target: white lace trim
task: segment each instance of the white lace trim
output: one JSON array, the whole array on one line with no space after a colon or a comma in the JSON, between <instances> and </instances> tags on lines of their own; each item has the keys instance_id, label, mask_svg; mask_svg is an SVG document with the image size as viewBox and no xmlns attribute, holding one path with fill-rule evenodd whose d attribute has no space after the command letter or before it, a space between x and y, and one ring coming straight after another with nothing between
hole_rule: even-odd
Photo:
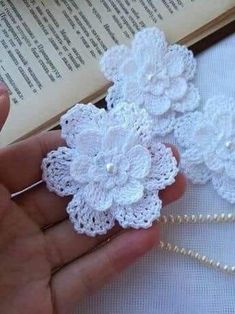
<instances>
[{"instance_id":1,"label":"white lace trim","mask_svg":"<svg viewBox=\"0 0 235 314\"><path fill-rule=\"evenodd\" d=\"M198 106L200 97L197 89L191 81L194 77L196 66L196 62L191 51L189 51L186 47L178 45L169 45L166 40L164 33L156 28L146 28L136 34L132 42L131 47L126 47L122 45L113 47L106 52L101 60L101 69L106 77L114 83L109 90L106 98L108 109L114 108L119 101L134 102L145 108L154 121L154 130L155 134L163 136L172 131L175 123L175 113L182 113L193 110Z\"/></svg>"},{"instance_id":2,"label":"white lace trim","mask_svg":"<svg viewBox=\"0 0 235 314\"><path fill-rule=\"evenodd\" d=\"M235 203L235 99L222 96L217 96L208 100L204 107L202 112L195 112L186 114L178 119L175 128L175 136L179 144L183 147L182 160L181 164L187 176L191 179L193 183L198 183L203 184L211 180L215 189L221 197L232 203Z\"/></svg>"},{"instance_id":3,"label":"white lace trim","mask_svg":"<svg viewBox=\"0 0 235 314\"><path fill-rule=\"evenodd\" d=\"M160 216L161 202L158 196L158 191L173 183L178 170L176 160L172 154L171 149L162 144L153 142L152 122L145 109L141 108L134 104L119 103L109 113L102 109L98 109L91 104L86 105L78 104L70 110L61 118L62 136L67 142L68 147L63 147L49 153L42 163L43 179L46 183L49 190L55 192L59 195L73 195L73 199L68 206L67 210L74 227L78 232L93 236L106 233L113 226L115 219L125 228L129 227L138 228L146 228L151 226L153 221Z\"/></svg>"}]
</instances>

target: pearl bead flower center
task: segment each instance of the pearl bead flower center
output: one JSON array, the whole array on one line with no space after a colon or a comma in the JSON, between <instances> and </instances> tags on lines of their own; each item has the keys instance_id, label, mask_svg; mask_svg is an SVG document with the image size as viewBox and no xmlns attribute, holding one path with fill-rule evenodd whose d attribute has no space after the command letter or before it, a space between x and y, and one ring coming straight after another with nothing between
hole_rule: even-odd
<instances>
[{"instance_id":1,"label":"pearl bead flower center","mask_svg":"<svg viewBox=\"0 0 235 314\"><path fill-rule=\"evenodd\" d=\"M106 169L108 173L113 174L115 173L115 165L112 163L107 163L106 165Z\"/></svg>"},{"instance_id":2,"label":"pearl bead flower center","mask_svg":"<svg viewBox=\"0 0 235 314\"><path fill-rule=\"evenodd\" d=\"M154 73L151 73L147 75L147 79L148 81L152 81L153 77L154 77Z\"/></svg>"},{"instance_id":3,"label":"pearl bead flower center","mask_svg":"<svg viewBox=\"0 0 235 314\"><path fill-rule=\"evenodd\" d=\"M227 148L233 150L235 150L235 139L231 140L226 141L225 145L226 147Z\"/></svg>"}]
</instances>

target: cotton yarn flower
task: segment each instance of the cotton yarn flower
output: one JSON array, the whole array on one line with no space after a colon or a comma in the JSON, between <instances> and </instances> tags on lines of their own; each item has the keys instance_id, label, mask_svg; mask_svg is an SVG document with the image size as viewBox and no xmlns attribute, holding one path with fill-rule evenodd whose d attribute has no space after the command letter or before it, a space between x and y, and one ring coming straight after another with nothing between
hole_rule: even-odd
<instances>
[{"instance_id":1,"label":"cotton yarn flower","mask_svg":"<svg viewBox=\"0 0 235 314\"><path fill-rule=\"evenodd\" d=\"M42 163L43 179L46 183L49 190L54 192L61 196L72 195L73 198L67 207L67 211L76 231L91 236L99 234L105 234L114 224L116 219L123 228L147 228L151 226L153 221L159 217L162 203L158 195L158 191L173 183L178 171L176 161L172 154L171 149L162 144L152 141L152 124L146 111L133 104L120 103L115 108L108 112L103 109L99 109L91 104L86 105L78 104L70 110L61 118L62 136L66 141L68 147L61 147L49 153Z\"/></svg>"},{"instance_id":2,"label":"cotton yarn flower","mask_svg":"<svg viewBox=\"0 0 235 314\"><path fill-rule=\"evenodd\" d=\"M193 56L192 52L185 47L177 44L169 45L166 40L164 33L156 28L146 28L136 34L130 48L123 45L115 46L106 51L101 60L101 69L105 76L114 83L109 89L106 99L109 110L121 101L134 102L145 108L154 121L154 128L155 134L162 136L172 131L175 123L176 114L194 110L199 105L199 94L198 90L191 82L194 76L196 67L196 61Z\"/></svg>"},{"instance_id":3,"label":"cotton yarn flower","mask_svg":"<svg viewBox=\"0 0 235 314\"><path fill-rule=\"evenodd\" d=\"M235 203L235 99L222 96L217 96L208 100L203 109L203 112L195 112L186 114L178 119L175 130L175 136L180 145L185 149L182 155L182 168L193 183L198 183L203 184L211 180L214 187L219 195L231 203Z\"/></svg>"}]
</instances>

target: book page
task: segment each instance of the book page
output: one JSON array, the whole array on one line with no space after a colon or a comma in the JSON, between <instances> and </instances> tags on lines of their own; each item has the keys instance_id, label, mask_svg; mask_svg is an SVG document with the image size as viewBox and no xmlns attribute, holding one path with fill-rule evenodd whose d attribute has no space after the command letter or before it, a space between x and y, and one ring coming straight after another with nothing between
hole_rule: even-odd
<instances>
[{"instance_id":1,"label":"book page","mask_svg":"<svg viewBox=\"0 0 235 314\"><path fill-rule=\"evenodd\" d=\"M104 52L109 47L116 44L127 43L137 31L146 26L157 25L165 31L169 40L173 42L178 41L233 7L235 0L161 0L116 0L69 0L52 0L48 1L28 0L0 0L0 79L8 85L11 95L11 109L10 116L0 138L1 145L11 142L31 132L56 117L77 102L99 94L108 83L99 71L99 60Z\"/></svg>"}]
</instances>

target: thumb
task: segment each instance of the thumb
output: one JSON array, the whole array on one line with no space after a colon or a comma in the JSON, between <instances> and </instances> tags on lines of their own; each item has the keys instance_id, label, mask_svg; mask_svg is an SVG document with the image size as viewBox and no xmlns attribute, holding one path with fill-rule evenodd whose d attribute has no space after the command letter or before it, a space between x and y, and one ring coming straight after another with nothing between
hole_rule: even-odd
<instances>
[{"instance_id":1,"label":"thumb","mask_svg":"<svg viewBox=\"0 0 235 314\"><path fill-rule=\"evenodd\" d=\"M0 82L0 130L1 130L7 118L9 111L10 106L10 102L8 90L7 86L4 83Z\"/></svg>"}]
</instances>

